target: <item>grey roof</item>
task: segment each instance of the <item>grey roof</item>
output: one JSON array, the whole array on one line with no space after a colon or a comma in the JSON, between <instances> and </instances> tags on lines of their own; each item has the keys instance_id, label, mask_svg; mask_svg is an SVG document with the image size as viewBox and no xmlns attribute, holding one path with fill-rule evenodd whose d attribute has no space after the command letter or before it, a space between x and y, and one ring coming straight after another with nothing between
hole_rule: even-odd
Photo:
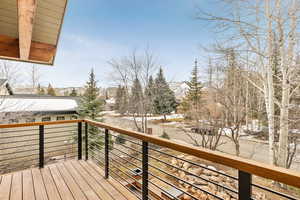
<instances>
[{"instance_id":1,"label":"grey roof","mask_svg":"<svg viewBox=\"0 0 300 200\"><path fill-rule=\"evenodd\" d=\"M4 85L7 81L7 79L0 79L0 87Z\"/></svg>"}]
</instances>

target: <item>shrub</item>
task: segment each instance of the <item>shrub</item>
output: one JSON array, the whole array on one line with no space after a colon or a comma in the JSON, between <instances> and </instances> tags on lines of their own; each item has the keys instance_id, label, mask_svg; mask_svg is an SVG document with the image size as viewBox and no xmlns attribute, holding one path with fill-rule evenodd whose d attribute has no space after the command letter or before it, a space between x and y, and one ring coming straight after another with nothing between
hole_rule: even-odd
<instances>
[{"instance_id":1,"label":"shrub","mask_svg":"<svg viewBox=\"0 0 300 200\"><path fill-rule=\"evenodd\" d=\"M169 135L164 131L163 130L163 134L159 137L166 139L170 139Z\"/></svg>"}]
</instances>

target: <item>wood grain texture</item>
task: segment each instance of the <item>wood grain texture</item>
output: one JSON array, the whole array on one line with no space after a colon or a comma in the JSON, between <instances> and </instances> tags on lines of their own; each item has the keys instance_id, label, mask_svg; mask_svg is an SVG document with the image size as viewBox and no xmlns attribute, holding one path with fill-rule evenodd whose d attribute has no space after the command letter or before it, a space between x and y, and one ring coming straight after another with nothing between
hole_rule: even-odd
<instances>
[{"instance_id":1,"label":"wood grain texture","mask_svg":"<svg viewBox=\"0 0 300 200\"><path fill-rule=\"evenodd\" d=\"M12 175L10 174L8 175L4 175L3 174L1 183L0 188L0 199L3 200L9 200L10 198L10 191L12 179Z\"/></svg>"},{"instance_id":2,"label":"wood grain texture","mask_svg":"<svg viewBox=\"0 0 300 200\"><path fill-rule=\"evenodd\" d=\"M23 172L23 200L35 200L35 196L33 183L31 170L26 170L24 171Z\"/></svg>"},{"instance_id":3,"label":"wood grain texture","mask_svg":"<svg viewBox=\"0 0 300 200\"><path fill-rule=\"evenodd\" d=\"M110 178L106 180L108 184L109 185L116 189L118 191L127 199L131 199L136 200L138 199L134 194L130 192L122 185L113 178L111 176ZM90 161L86 162L79 162L92 172L95 172L99 174L103 177L104 177L104 171L97 166L94 162Z\"/></svg>"},{"instance_id":4,"label":"wood grain texture","mask_svg":"<svg viewBox=\"0 0 300 200\"><path fill-rule=\"evenodd\" d=\"M101 200L93 190L92 188L84 178L79 172L75 170L71 164L71 162L65 162L63 167L68 171L69 171L72 176L88 199L99 200ZM86 178L88 178L89 177L84 177Z\"/></svg>"},{"instance_id":5,"label":"wood grain texture","mask_svg":"<svg viewBox=\"0 0 300 200\"><path fill-rule=\"evenodd\" d=\"M28 60L29 58L31 47L32 36L34 21L37 5L37 0L18 0L18 20L19 40L19 45L20 59L23 60Z\"/></svg>"},{"instance_id":6,"label":"wood grain texture","mask_svg":"<svg viewBox=\"0 0 300 200\"><path fill-rule=\"evenodd\" d=\"M48 200L48 198L47 193L45 188L44 183L40 170L36 168L32 169L32 174L34 185L34 189L36 197L37 200Z\"/></svg>"},{"instance_id":7,"label":"wood grain texture","mask_svg":"<svg viewBox=\"0 0 300 200\"><path fill-rule=\"evenodd\" d=\"M18 173L14 173L12 179L11 191L10 200L18 200L22 199L22 172L16 172Z\"/></svg>"},{"instance_id":8,"label":"wood grain texture","mask_svg":"<svg viewBox=\"0 0 300 200\"><path fill-rule=\"evenodd\" d=\"M76 123L80 122L84 122L84 120L79 120L79 119L77 120L67 120L55 121L39 122L26 123L14 124L0 124L0 128L9 128L26 127L34 126L45 125L50 125L65 124Z\"/></svg>"},{"instance_id":9,"label":"wood grain texture","mask_svg":"<svg viewBox=\"0 0 300 200\"><path fill-rule=\"evenodd\" d=\"M133 194L133 198L125 198L130 196L126 194L125 195L121 193L122 189L113 187L102 175L102 169L99 168L95 169L87 163L83 166L80 161L72 160L73 161L60 162L49 165L42 169L35 168L4 175L0 176L0 200L76 200L137 200ZM124 191L128 191L124 188ZM118 187L123 187L119 185Z\"/></svg>"},{"instance_id":10,"label":"wood grain texture","mask_svg":"<svg viewBox=\"0 0 300 200\"><path fill-rule=\"evenodd\" d=\"M93 188L96 193L104 200L113 200L112 195L107 192L106 189L108 188L103 187L103 182L105 182L104 178L103 177L96 174L92 174L81 166L78 162L74 162L76 163L72 163L76 169L80 174L86 178L86 182L87 180Z\"/></svg>"},{"instance_id":11,"label":"wood grain texture","mask_svg":"<svg viewBox=\"0 0 300 200\"><path fill-rule=\"evenodd\" d=\"M64 180L61 176L56 166L54 165L50 165L49 168L51 172L53 179L61 196L63 200L74 200L73 196L67 185Z\"/></svg>"},{"instance_id":12,"label":"wood grain texture","mask_svg":"<svg viewBox=\"0 0 300 200\"><path fill-rule=\"evenodd\" d=\"M53 59L56 52L56 46L54 45L38 42L32 42L30 48L30 52L29 57L28 59L20 58L19 47L19 39L17 38L7 36L3 35L0 35L0 58L13 60L20 61L32 62L44 64L52 64Z\"/></svg>"}]
</instances>

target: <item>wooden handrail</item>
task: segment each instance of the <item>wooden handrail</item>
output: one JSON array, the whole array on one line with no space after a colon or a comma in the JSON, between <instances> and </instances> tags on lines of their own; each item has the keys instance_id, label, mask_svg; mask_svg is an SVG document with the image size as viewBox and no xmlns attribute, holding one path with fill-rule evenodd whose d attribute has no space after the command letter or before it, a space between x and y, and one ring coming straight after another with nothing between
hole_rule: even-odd
<instances>
[{"instance_id":1,"label":"wooden handrail","mask_svg":"<svg viewBox=\"0 0 300 200\"><path fill-rule=\"evenodd\" d=\"M84 120L78 119L74 120L68 120L54 121L38 122L23 123L15 124L0 124L0 128L9 128L26 127L31 126L48 125L53 125L60 124L73 123L84 122Z\"/></svg>"},{"instance_id":2,"label":"wooden handrail","mask_svg":"<svg viewBox=\"0 0 300 200\"><path fill-rule=\"evenodd\" d=\"M76 120L48 121L49 122L38 122L15 124L4 124L0 125L0 128L12 128L33 126L46 125L51 125L71 123L87 122L89 124L102 128L106 129L138 139L147 142L155 144L160 146L165 147L184 153L203 159L216 163L224 165L238 170L269 179L300 188L300 173L296 171L266 164L252 160L247 159L227 154L220 152L210 150L199 147L195 147L191 145L184 145L165 139L160 138L156 136L147 135L139 132L124 129L116 127L103 123L90 120L84 120L78 119Z\"/></svg>"},{"instance_id":3,"label":"wooden handrail","mask_svg":"<svg viewBox=\"0 0 300 200\"><path fill-rule=\"evenodd\" d=\"M88 123L95 126L113 131L119 133L147 142L155 144L160 146L165 147L184 153L203 159L216 163L221 164L245 172L265 178L280 182L287 185L294 186L300 189L300 173L292 170L274 166L243 158L223 153L202 148L197 148L191 145L184 145L165 139L160 138L155 136L148 135L134 131L127 130L120 128L114 127L104 123L88 120L83 120Z\"/></svg>"}]
</instances>

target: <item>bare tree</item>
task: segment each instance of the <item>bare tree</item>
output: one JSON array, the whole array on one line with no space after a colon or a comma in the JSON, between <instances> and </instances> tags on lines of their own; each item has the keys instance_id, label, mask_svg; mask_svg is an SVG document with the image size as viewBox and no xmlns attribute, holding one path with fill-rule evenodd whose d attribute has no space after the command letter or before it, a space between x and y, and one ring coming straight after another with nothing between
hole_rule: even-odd
<instances>
[{"instance_id":1,"label":"bare tree","mask_svg":"<svg viewBox=\"0 0 300 200\"><path fill-rule=\"evenodd\" d=\"M149 78L157 67L155 60L154 54L147 47L140 55L137 50L133 50L130 55L122 58L118 60L113 58L109 63L112 67L113 71L112 72L112 78L116 81L118 85L120 85L125 88L125 94L127 99L129 99L131 94L130 88L134 83L137 79L141 85L141 90L138 91L142 101L136 102L129 101L127 108L128 113L130 113L133 118L136 127L138 131L146 132L147 128L147 118L149 110L148 108L150 103L143 93L145 89L148 84ZM137 120L138 116L141 120ZM129 108L135 108L130 110Z\"/></svg>"},{"instance_id":2,"label":"bare tree","mask_svg":"<svg viewBox=\"0 0 300 200\"><path fill-rule=\"evenodd\" d=\"M36 65L32 65L30 70L29 72L30 84L31 90L31 94L34 94L38 92L36 91L39 83L40 77L41 76L39 71Z\"/></svg>"},{"instance_id":3,"label":"bare tree","mask_svg":"<svg viewBox=\"0 0 300 200\"><path fill-rule=\"evenodd\" d=\"M199 12L198 18L212 22L217 22L218 27L228 32L228 40L238 48L240 52L248 52L252 68L258 75L259 81L255 82L249 80L264 96L268 122L269 136L269 155L270 163L284 167L287 167L288 153L288 145L290 101L294 94L300 88L298 72L299 67L296 61L299 48L298 42L299 18L299 0L288 0L284 1L278 0L274 1L268 0L259 0L255 1L249 0L239 0L235 1L221 1L228 6L230 11L223 15L217 15L205 12ZM276 121L275 110L277 106L279 109L279 142L275 143ZM278 47L278 58L276 61L274 53ZM279 75L274 74L276 69L280 71ZM274 78L279 81L275 83ZM277 97L278 91L280 91Z\"/></svg>"}]
</instances>

